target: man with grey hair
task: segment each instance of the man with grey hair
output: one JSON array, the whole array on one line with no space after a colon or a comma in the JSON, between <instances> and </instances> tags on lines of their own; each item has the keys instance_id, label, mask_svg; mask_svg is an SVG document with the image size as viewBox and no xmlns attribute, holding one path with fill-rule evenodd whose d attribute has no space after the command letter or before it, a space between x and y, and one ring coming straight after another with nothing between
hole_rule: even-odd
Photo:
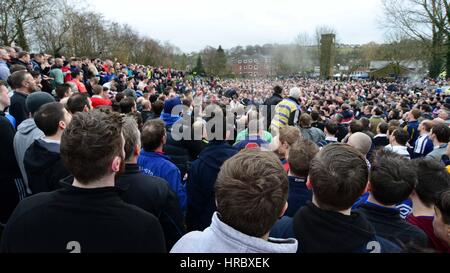
<instances>
[{"instance_id":1,"label":"man with grey hair","mask_svg":"<svg viewBox=\"0 0 450 273\"><path fill-rule=\"evenodd\" d=\"M133 117L124 117L123 132L125 143L125 162L126 164L124 174L120 176L116 182L116 186L125 191L121 196L124 201L128 203L139 207L156 216L159 220L163 229L166 243L167 249L171 249L174 244L185 234L185 229L183 225L183 218L177 195L171 190L167 182L160 178L153 176L147 176L142 174L137 163L141 150L141 136L136 122Z\"/></svg>"},{"instance_id":2,"label":"man with grey hair","mask_svg":"<svg viewBox=\"0 0 450 273\"><path fill-rule=\"evenodd\" d=\"M272 121L271 126L271 130L273 135L277 135L279 130L279 129L283 128L287 126L293 126L297 125L299 118L301 114L300 99L302 93L299 88L295 87L290 90L289 97L281 101L277 106L275 110L275 115Z\"/></svg>"},{"instance_id":3,"label":"man with grey hair","mask_svg":"<svg viewBox=\"0 0 450 273\"><path fill-rule=\"evenodd\" d=\"M10 71L8 67L7 63L10 59L10 57L8 53L5 49L0 47L0 80L2 81L6 81L10 75Z\"/></svg>"}]
</instances>

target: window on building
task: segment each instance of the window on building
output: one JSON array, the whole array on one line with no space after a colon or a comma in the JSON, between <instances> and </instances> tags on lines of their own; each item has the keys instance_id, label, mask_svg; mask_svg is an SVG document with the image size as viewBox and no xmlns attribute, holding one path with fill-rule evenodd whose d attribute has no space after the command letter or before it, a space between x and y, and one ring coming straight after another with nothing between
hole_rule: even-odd
<instances>
[{"instance_id":1,"label":"window on building","mask_svg":"<svg viewBox=\"0 0 450 273\"><path fill-rule=\"evenodd\" d=\"M245 65L247 62L247 60L242 61L244 62Z\"/></svg>"},{"instance_id":2,"label":"window on building","mask_svg":"<svg viewBox=\"0 0 450 273\"><path fill-rule=\"evenodd\" d=\"M242 60L238 60L238 64L241 64L242 62Z\"/></svg>"},{"instance_id":3,"label":"window on building","mask_svg":"<svg viewBox=\"0 0 450 273\"><path fill-rule=\"evenodd\" d=\"M242 66L239 66L240 70L242 70Z\"/></svg>"},{"instance_id":4,"label":"window on building","mask_svg":"<svg viewBox=\"0 0 450 273\"><path fill-rule=\"evenodd\" d=\"M247 66L244 66L245 71L247 68Z\"/></svg>"},{"instance_id":5,"label":"window on building","mask_svg":"<svg viewBox=\"0 0 450 273\"><path fill-rule=\"evenodd\" d=\"M258 60L256 59L254 59L254 63L258 63Z\"/></svg>"},{"instance_id":6,"label":"window on building","mask_svg":"<svg viewBox=\"0 0 450 273\"><path fill-rule=\"evenodd\" d=\"M253 66L251 65L247 66L250 68L248 69L253 69Z\"/></svg>"},{"instance_id":7,"label":"window on building","mask_svg":"<svg viewBox=\"0 0 450 273\"><path fill-rule=\"evenodd\" d=\"M251 59L247 61L249 62L247 63L252 63L254 61Z\"/></svg>"},{"instance_id":8,"label":"window on building","mask_svg":"<svg viewBox=\"0 0 450 273\"><path fill-rule=\"evenodd\" d=\"M254 67L255 70L258 70L258 66L256 64Z\"/></svg>"}]
</instances>

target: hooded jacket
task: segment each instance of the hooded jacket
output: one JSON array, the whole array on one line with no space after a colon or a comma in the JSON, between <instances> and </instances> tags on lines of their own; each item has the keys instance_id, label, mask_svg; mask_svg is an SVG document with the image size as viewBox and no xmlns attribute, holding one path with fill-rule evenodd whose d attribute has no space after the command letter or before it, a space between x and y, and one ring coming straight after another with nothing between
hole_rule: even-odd
<instances>
[{"instance_id":1,"label":"hooded jacket","mask_svg":"<svg viewBox=\"0 0 450 273\"><path fill-rule=\"evenodd\" d=\"M211 224L211 218L216 210L215 201L215 193L214 189L217 177L221 167L225 161L235 155L238 151L230 145L224 141L212 141L201 153L196 161L194 161L188 175L187 187L188 203L188 208L186 220L188 228L188 230L203 230Z\"/></svg>"},{"instance_id":2,"label":"hooded jacket","mask_svg":"<svg viewBox=\"0 0 450 273\"><path fill-rule=\"evenodd\" d=\"M28 178L28 184L33 194L44 192L50 192L60 188L61 187L60 182L61 180L71 175L63 163L60 154L60 144L56 143L49 143L41 139L34 142L28 149L25 154L24 161L24 165Z\"/></svg>"},{"instance_id":3,"label":"hooded jacket","mask_svg":"<svg viewBox=\"0 0 450 273\"><path fill-rule=\"evenodd\" d=\"M232 228L220 220L218 213L214 213L212 220L211 226L202 232L200 231L195 231L186 235L178 241L176 245L172 248L171 253L295 253L297 250L297 241L294 239L275 239L271 238L267 241L260 238L252 237Z\"/></svg>"},{"instance_id":4,"label":"hooded jacket","mask_svg":"<svg viewBox=\"0 0 450 273\"><path fill-rule=\"evenodd\" d=\"M374 229L365 217L358 212L354 212L349 216L336 212L326 211L319 208L313 204L310 203L298 211L294 218L285 217L277 223L272 231L271 236L281 238L289 238L293 235L299 242L298 253L387 253L400 252L401 250L398 246L389 241L376 235Z\"/></svg>"},{"instance_id":5,"label":"hooded jacket","mask_svg":"<svg viewBox=\"0 0 450 273\"><path fill-rule=\"evenodd\" d=\"M22 189L22 194L27 194L25 193L32 194L28 184L28 177L24 165L24 157L27 150L34 142L34 141L42 138L46 135L36 126L34 119L31 118L26 120L21 124L19 125L18 130L14 138L14 149L17 161L23 177L25 183L26 189Z\"/></svg>"}]
</instances>

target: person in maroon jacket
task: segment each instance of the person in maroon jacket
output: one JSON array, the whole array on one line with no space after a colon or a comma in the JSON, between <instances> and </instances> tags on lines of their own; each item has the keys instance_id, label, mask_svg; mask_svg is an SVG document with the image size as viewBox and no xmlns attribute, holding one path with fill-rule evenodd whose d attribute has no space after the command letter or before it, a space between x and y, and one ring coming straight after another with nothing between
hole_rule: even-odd
<instances>
[{"instance_id":1,"label":"person in maroon jacket","mask_svg":"<svg viewBox=\"0 0 450 273\"><path fill-rule=\"evenodd\" d=\"M445 167L436 161L421 159L416 162L416 168L418 175L418 183L411 196L413 204L413 211L407 218L408 222L419 227L427 234L430 247L440 252L450 252L450 246L445 242L438 238L434 232L433 223L435 216L434 204L435 204L440 194L450 188L450 174L446 171Z\"/></svg>"},{"instance_id":2,"label":"person in maroon jacket","mask_svg":"<svg viewBox=\"0 0 450 273\"><path fill-rule=\"evenodd\" d=\"M449 247L450 245L450 188L448 190L441 194L436 203L435 208L436 215L434 219L433 226L435 235L442 240L446 242ZM447 251L448 253L448 248Z\"/></svg>"}]
</instances>

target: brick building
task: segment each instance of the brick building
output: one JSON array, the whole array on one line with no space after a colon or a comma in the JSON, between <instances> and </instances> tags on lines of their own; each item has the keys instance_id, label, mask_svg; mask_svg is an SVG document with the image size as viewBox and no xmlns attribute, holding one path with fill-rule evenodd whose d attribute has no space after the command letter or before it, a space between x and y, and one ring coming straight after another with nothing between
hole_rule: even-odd
<instances>
[{"instance_id":1,"label":"brick building","mask_svg":"<svg viewBox=\"0 0 450 273\"><path fill-rule=\"evenodd\" d=\"M273 65L272 67L272 62L270 57L259 55L254 55L250 56L246 55L242 55L232 60L232 69L234 74L238 77L247 78L269 77L275 75Z\"/></svg>"}]
</instances>

